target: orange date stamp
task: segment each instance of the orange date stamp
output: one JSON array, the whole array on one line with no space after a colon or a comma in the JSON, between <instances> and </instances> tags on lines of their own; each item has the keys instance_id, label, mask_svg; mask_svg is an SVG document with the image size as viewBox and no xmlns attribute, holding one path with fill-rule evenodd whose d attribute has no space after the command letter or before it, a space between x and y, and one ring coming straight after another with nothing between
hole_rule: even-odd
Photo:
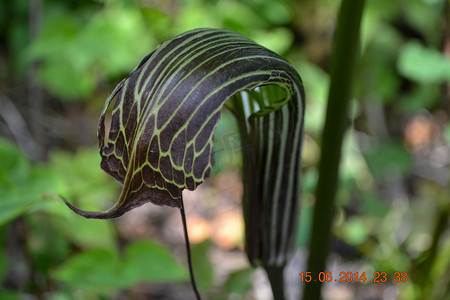
<instances>
[{"instance_id":1,"label":"orange date stamp","mask_svg":"<svg viewBox=\"0 0 450 300\"><path fill-rule=\"evenodd\" d=\"M303 272L299 273L300 278L301 282L340 282L338 283L361 282L383 283L392 282L396 283L403 282L407 282L408 280L407 272L373 272L372 276L366 276L366 272L358 273L360 272L346 272L342 271L338 275L331 272L319 272L316 277L312 275L311 272Z\"/></svg>"}]
</instances>

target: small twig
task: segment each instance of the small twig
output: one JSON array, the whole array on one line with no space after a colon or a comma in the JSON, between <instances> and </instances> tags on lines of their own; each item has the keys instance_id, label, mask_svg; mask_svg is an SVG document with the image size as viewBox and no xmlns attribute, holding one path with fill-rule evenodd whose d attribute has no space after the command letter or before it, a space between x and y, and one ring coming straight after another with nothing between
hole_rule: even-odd
<instances>
[{"instance_id":1,"label":"small twig","mask_svg":"<svg viewBox=\"0 0 450 300\"><path fill-rule=\"evenodd\" d=\"M191 284L192 287L197 300L201 300L201 298L196 286L193 270L192 265L190 248L190 244L187 229L187 225L184 207L183 199L181 196L181 204L180 211L183 225L186 248L187 258L189 268Z\"/></svg>"}]
</instances>

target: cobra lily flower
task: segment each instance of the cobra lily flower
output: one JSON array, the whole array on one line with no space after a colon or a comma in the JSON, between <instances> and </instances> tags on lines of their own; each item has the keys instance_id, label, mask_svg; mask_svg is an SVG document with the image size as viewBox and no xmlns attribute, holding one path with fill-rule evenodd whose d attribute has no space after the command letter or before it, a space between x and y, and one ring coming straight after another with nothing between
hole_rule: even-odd
<instances>
[{"instance_id":1,"label":"cobra lily flower","mask_svg":"<svg viewBox=\"0 0 450 300\"><path fill-rule=\"evenodd\" d=\"M299 209L301 156L303 134L304 94L301 78L293 67L282 57L232 30L198 29L182 34L163 43L143 60L130 76L119 83L107 100L100 118L98 133L102 169L121 183L123 187L119 200L111 209L103 212L89 212L78 209L64 199L67 205L75 212L83 217L104 219L115 218L136 207L148 202L155 204L183 208L182 193L184 189L193 190L207 178L214 163L213 138L222 108L226 105L238 119L243 158L242 175L244 188L243 203L247 255L252 265L262 265L268 270L283 268L294 247ZM105 134L105 113L114 100L109 136Z\"/></svg>"}]
</instances>

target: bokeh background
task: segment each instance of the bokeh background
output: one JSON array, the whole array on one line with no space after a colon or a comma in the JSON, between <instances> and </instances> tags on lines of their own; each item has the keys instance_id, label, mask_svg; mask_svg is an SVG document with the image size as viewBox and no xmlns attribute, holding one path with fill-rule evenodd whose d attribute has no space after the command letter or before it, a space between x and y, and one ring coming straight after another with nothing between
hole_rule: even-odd
<instances>
[{"instance_id":1,"label":"bokeh background","mask_svg":"<svg viewBox=\"0 0 450 300\"><path fill-rule=\"evenodd\" d=\"M179 210L147 204L115 221L86 220L68 210L59 198L60 193L85 210L106 210L117 200L121 186L100 170L96 136L97 121L105 100L116 84L137 66L141 59L163 41L190 29L204 27L233 29L286 57L298 70L304 81L306 93L306 129L303 159L303 189L297 251L287 271L290 298L297 300L304 285L298 273L305 271L322 130L329 83L328 67L339 2L335 0L65 0L0 1L0 299L187 299L191 297ZM450 191L449 176L450 154L450 0L367 0L362 26L361 55L357 67L349 128L345 136L336 211L328 269L335 277L341 272L366 273L367 282L327 283L324 287L324 299L450 299ZM195 268L199 287L205 299L272 299L264 272L250 268L243 252L243 225L241 213L240 152L238 133L232 115L223 112L215 137L216 164L211 177L194 192L184 193ZM406 282L373 283L374 272L406 272Z\"/></svg>"}]
</instances>

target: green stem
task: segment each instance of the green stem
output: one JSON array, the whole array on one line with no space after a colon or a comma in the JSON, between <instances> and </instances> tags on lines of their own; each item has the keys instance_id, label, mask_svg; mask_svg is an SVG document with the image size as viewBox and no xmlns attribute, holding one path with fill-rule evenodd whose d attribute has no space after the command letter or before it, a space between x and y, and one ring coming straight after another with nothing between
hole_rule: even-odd
<instances>
[{"instance_id":1,"label":"green stem","mask_svg":"<svg viewBox=\"0 0 450 300\"><path fill-rule=\"evenodd\" d=\"M264 266L264 268L268 276L269 281L271 285L272 292L274 297L274 300L283 300L285 299L284 288L284 274L283 276L285 264L281 266Z\"/></svg>"},{"instance_id":2,"label":"green stem","mask_svg":"<svg viewBox=\"0 0 450 300\"><path fill-rule=\"evenodd\" d=\"M334 201L338 183L339 165L342 141L348 122L348 108L350 100L352 83L356 61L359 53L358 49L360 25L365 0L343 0L340 9L334 46L331 61L331 79L326 116L322 139L322 148L319 170L319 176L316 193L316 200L309 252L308 269L314 277L320 272L325 270L325 263L329 250L329 243L334 213ZM321 299L321 283L317 280L314 284L309 283L305 286L303 299Z\"/></svg>"}]
</instances>

